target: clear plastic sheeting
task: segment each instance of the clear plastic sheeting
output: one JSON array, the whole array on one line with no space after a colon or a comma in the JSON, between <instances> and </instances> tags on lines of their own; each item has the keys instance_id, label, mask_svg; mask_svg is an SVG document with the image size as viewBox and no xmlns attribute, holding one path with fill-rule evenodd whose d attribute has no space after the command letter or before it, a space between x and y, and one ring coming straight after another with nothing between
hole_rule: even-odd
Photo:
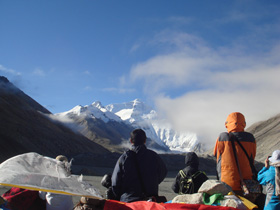
<instances>
[{"instance_id":1,"label":"clear plastic sheeting","mask_svg":"<svg viewBox=\"0 0 280 210\"><path fill-rule=\"evenodd\" d=\"M36 153L31 152L16 156L9 159L0 164L0 184L6 186L23 188L33 190L43 191L55 193L73 195L97 198L102 198L100 194L99 190L90 184L82 180L82 176L71 175L67 169L70 167L68 163L59 161L55 159L40 155Z\"/></svg>"}]
</instances>

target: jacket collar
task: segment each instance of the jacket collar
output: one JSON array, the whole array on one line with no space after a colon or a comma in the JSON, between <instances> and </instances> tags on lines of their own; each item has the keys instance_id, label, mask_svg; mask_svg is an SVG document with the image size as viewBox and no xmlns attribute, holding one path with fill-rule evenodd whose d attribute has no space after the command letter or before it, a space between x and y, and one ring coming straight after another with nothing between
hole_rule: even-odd
<instances>
[{"instance_id":1,"label":"jacket collar","mask_svg":"<svg viewBox=\"0 0 280 210\"><path fill-rule=\"evenodd\" d=\"M146 144L141 144L143 145L136 145L138 146L132 145L131 150L135 151L137 154L140 150L144 150L148 148L144 145Z\"/></svg>"}]
</instances>

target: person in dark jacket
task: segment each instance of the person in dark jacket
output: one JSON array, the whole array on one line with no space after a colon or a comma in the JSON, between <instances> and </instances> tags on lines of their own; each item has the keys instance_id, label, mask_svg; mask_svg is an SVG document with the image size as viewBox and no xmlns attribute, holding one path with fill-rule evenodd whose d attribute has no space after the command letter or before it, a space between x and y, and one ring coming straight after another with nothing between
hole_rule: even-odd
<instances>
[{"instance_id":1,"label":"person in dark jacket","mask_svg":"<svg viewBox=\"0 0 280 210\"><path fill-rule=\"evenodd\" d=\"M200 187L208 178L204 172L199 170L199 159L195 152L188 152L185 157L185 162L186 166L184 169L180 170L175 179L172 186L172 190L176 193L182 194L186 194L197 193L197 192ZM191 190L182 189L182 182L185 176L187 178L193 177L191 176L194 175L193 178L193 189Z\"/></svg>"},{"instance_id":2,"label":"person in dark jacket","mask_svg":"<svg viewBox=\"0 0 280 210\"><path fill-rule=\"evenodd\" d=\"M167 173L167 169L165 164L162 160L157 153L149 149L145 146L146 140L146 136L145 132L141 129L135 129L130 135L130 141L132 145L132 148L121 155L116 164L112 176L112 190L114 194L117 199L124 202L128 202L139 201L144 199L144 197L157 196L158 194L159 185L165 178Z\"/></svg>"}]
</instances>

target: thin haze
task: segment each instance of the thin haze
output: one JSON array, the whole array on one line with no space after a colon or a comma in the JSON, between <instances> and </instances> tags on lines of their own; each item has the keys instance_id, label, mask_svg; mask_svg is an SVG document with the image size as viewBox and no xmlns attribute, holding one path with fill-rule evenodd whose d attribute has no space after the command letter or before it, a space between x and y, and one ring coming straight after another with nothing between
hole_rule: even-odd
<instances>
[{"instance_id":1,"label":"thin haze","mask_svg":"<svg viewBox=\"0 0 280 210\"><path fill-rule=\"evenodd\" d=\"M67 111L77 105L87 105L95 101L101 101L103 105L126 102L139 98L151 105L178 130L197 133L199 139L210 145L213 144L219 133L225 131L224 123L228 114L237 111L245 115L248 126L279 113L280 43L280 1L227 1L217 0L211 1L183 0L173 1L162 0L148 1L74 1L70 0L54 1L0 1L0 74L5 76L26 93L54 113Z\"/></svg>"}]
</instances>

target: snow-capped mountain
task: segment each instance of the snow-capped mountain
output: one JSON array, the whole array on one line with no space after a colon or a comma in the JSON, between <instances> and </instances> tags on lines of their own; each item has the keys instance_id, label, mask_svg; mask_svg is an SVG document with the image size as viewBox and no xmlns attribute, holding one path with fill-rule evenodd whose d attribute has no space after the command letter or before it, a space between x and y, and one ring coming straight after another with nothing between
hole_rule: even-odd
<instances>
[{"instance_id":1,"label":"snow-capped mountain","mask_svg":"<svg viewBox=\"0 0 280 210\"><path fill-rule=\"evenodd\" d=\"M145 104L138 99L134 99L136 100L130 102L119 104L111 104L106 106L105 108L110 111L119 116L123 120L127 123L129 123L134 127L141 127L146 132L147 136L154 140L158 143L167 145L171 149L169 150L183 152L198 150L197 149L199 146L196 135L192 133L186 132L183 133L175 131L168 122L164 119L160 119L157 114L155 110L151 107Z\"/></svg>"},{"instance_id":2,"label":"snow-capped mountain","mask_svg":"<svg viewBox=\"0 0 280 210\"><path fill-rule=\"evenodd\" d=\"M78 117L81 116L95 119L99 119L106 123L114 121L121 123L122 122L135 128L141 128L146 131L147 137L151 139L163 147L167 147L171 150L180 152L197 151L201 149L200 145L197 140L197 136L193 133L185 132L184 133L175 131L167 121L159 118L155 110L151 107L142 102L138 99L134 99L136 100L130 102L118 104L111 104L104 107L99 101L95 102L90 105L82 106L77 106L70 110L66 112L57 114L55 115L60 117L67 116L74 116Z\"/></svg>"},{"instance_id":3,"label":"snow-capped mountain","mask_svg":"<svg viewBox=\"0 0 280 210\"><path fill-rule=\"evenodd\" d=\"M106 123L112 120L119 122L123 121L122 120L118 115L116 115L110 111L109 111L104 107L102 106L101 102L98 101L93 103L90 105L82 106L80 105L76 106L72 109L66 112L60 113L56 115L59 116L67 116L72 115L88 117L100 119Z\"/></svg>"}]
</instances>

